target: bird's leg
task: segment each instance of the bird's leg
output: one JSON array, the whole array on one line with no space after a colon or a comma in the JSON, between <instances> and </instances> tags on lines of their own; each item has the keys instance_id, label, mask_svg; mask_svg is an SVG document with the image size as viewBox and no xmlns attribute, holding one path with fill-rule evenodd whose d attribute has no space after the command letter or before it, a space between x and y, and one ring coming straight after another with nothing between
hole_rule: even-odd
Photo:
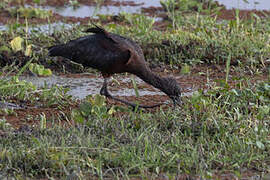
<instances>
[{"instance_id":1,"label":"bird's leg","mask_svg":"<svg viewBox=\"0 0 270 180\"><path fill-rule=\"evenodd\" d=\"M173 102L173 106L174 104L173 109L174 111L178 105L178 107L181 107L181 100L179 97L178 99L174 99L172 100Z\"/></svg>"},{"instance_id":2,"label":"bird's leg","mask_svg":"<svg viewBox=\"0 0 270 180\"><path fill-rule=\"evenodd\" d=\"M108 92L107 85L107 79L109 78L104 78L103 86L102 87L100 91L100 94L106 96L104 97L112 98L112 95Z\"/></svg>"},{"instance_id":3,"label":"bird's leg","mask_svg":"<svg viewBox=\"0 0 270 180\"><path fill-rule=\"evenodd\" d=\"M140 108L152 108L162 105L163 103L158 104L150 106L136 105L138 104L131 103L127 101L114 97L110 94L107 88L107 81L108 77L104 77L104 80L103 85L100 91L100 94L105 96L106 97L120 102L126 104L130 106L134 109L137 107Z\"/></svg>"}]
</instances>

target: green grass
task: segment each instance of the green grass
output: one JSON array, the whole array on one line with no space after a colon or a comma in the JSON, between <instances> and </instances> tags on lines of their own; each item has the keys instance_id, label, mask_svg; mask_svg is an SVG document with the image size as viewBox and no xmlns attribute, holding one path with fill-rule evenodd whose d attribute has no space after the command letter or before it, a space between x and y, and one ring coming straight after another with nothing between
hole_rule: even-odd
<instances>
[{"instance_id":1,"label":"green grass","mask_svg":"<svg viewBox=\"0 0 270 180\"><path fill-rule=\"evenodd\" d=\"M140 15L121 14L122 20L126 25L118 25L111 23L105 27L107 30L130 37L138 42L144 49L146 58L149 62L157 64L162 63L179 66L184 63L194 65L203 63L214 64L225 64L230 56L231 64L254 72L257 68L266 68L265 62L269 58L270 47L268 41L268 37L270 33L270 28L269 19L256 19L254 15L254 20L245 21L239 20L223 21L219 21L211 17L199 15L184 15L178 14L175 18L175 28L168 26L167 31L159 31L154 29L153 24L153 19ZM44 48L59 42L64 42L85 35L82 31L87 28L82 26L76 26L69 30L62 31L60 30L54 32L54 37L38 31L30 34L26 34L24 29L19 26L12 25L9 32L2 32L0 36L3 40L0 44L0 52L9 52L10 58L14 58L14 62L26 63L27 58L18 55L10 52L9 41L18 36L27 39L27 43L33 45L34 51L36 57L35 62L45 65L55 63L51 59L46 57L46 49Z\"/></svg>"},{"instance_id":2,"label":"green grass","mask_svg":"<svg viewBox=\"0 0 270 180\"><path fill-rule=\"evenodd\" d=\"M140 15L121 14L123 25L110 23L104 26L107 30L130 37L139 43L143 48L148 62L156 64L166 64L176 68L183 66L199 66L203 64L222 64L227 76L222 80L209 87L208 91L199 90L190 97L183 98L183 106L179 109L161 109L153 114L143 110L134 112L125 107L108 107L102 97L87 98L80 106L67 112L62 110L76 103L66 93L67 89L60 87L45 88L39 89L27 82L18 80L17 76L28 70L29 61L43 65L47 68L58 69L66 72L66 69L61 69L64 65L47 56L46 47L85 35L82 31L87 28L83 26L76 26L68 30L55 30L53 36L45 33L36 31L30 34L26 33L23 25L11 24L8 31L0 32L0 55L1 75L7 77L13 74L18 74L8 80L0 79L0 89L1 101L21 101L41 107L56 107L61 115L46 117L45 113L31 119L40 122L40 126L32 127L26 127L20 130L13 129L4 118L0 120L0 179L6 177L14 177L18 179L34 179L43 177L60 179L77 177L81 179L104 178L122 178L141 177L147 179L154 178L164 174L172 179L181 174L197 175L210 179L216 174L231 172L240 178L244 169L260 174L269 173L270 159L270 105L270 92L269 77L257 84L245 77L245 73L254 74L262 74L269 70L269 42L270 28L269 19L256 18L246 21L239 20L219 21L214 18L197 14L193 15L179 15L177 11L173 11L173 21L169 21L169 25L165 31L159 31L154 29L153 19ZM231 87L227 84L232 71L244 73L242 77L233 77L239 79L239 84ZM16 36L24 39L18 52L15 52L10 43ZM2 110L0 114L17 114L9 110ZM32 46L31 53L26 55L28 45ZM74 122L74 125L66 124L60 122ZM26 21L26 28L30 26Z\"/></svg>"},{"instance_id":3,"label":"green grass","mask_svg":"<svg viewBox=\"0 0 270 180\"><path fill-rule=\"evenodd\" d=\"M100 178L111 177L130 177L135 176L146 177L150 176L155 177L163 172L171 178L179 174L188 174L205 176L215 172L229 171L241 173L241 169L250 169L260 172L268 172L269 160L270 134L269 130L270 120L269 114L270 110L269 104L270 86L266 83L262 83L254 87L246 87L242 89L234 89L230 90L220 87L215 87L205 94L195 93L191 98L185 98L183 108L176 110L160 111L154 114L143 112L131 112L117 118L109 115L104 118L94 113L89 113L82 122L77 122L75 126L58 126L56 122L52 128L33 128L23 131L7 131L6 135L2 136L0 146L0 164L1 174L10 174L17 176L38 177L42 176L63 177L71 176L72 172L81 177L95 176ZM50 121L57 122L62 119L50 119ZM65 117L71 121L70 116Z\"/></svg>"}]
</instances>

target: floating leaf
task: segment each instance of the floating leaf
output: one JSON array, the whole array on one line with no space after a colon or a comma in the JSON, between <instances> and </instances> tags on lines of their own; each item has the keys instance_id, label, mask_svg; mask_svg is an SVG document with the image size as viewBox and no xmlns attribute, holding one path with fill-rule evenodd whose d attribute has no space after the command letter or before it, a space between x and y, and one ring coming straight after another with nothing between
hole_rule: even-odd
<instances>
[{"instance_id":1,"label":"floating leaf","mask_svg":"<svg viewBox=\"0 0 270 180\"><path fill-rule=\"evenodd\" d=\"M10 43L12 50L15 52L22 50L22 45L23 39L21 37L17 37L13 39Z\"/></svg>"}]
</instances>

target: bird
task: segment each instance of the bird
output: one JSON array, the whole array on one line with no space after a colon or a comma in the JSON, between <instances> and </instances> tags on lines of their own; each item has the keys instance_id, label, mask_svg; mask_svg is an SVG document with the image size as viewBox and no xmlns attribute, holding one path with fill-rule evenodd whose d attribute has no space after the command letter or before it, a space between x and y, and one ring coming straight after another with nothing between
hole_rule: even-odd
<instances>
[{"instance_id":1,"label":"bird","mask_svg":"<svg viewBox=\"0 0 270 180\"><path fill-rule=\"evenodd\" d=\"M135 75L145 82L162 91L171 99L175 107L177 105L181 106L181 89L175 78L171 77L163 77L151 71L151 70L147 64L141 47L134 41L129 38L113 33L107 31L103 28L94 24L94 26L86 30L85 33L92 33L87 35L62 44L52 46L48 48L48 55L53 57L56 56L60 56L81 64L86 67L90 67L100 71L104 79L100 94L133 107L146 108L153 108L162 105L163 103L150 106L140 105L123 100L115 97L110 94L107 88L107 81L113 74L120 73L130 73Z\"/></svg>"}]
</instances>

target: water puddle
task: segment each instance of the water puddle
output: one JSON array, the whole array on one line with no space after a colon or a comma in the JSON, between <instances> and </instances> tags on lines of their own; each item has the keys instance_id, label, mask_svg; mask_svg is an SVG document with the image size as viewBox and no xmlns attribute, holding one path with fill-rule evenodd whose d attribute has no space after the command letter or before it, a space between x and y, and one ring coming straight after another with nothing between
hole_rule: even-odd
<instances>
[{"instance_id":1,"label":"water puddle","mask_svg":"<svg viewBox=\"0 0 270 180\"><path fill-rule=\"evenodd\" d=\"M41 32L50 34L54 32L54 31L58 31L64 29L70 29L75 26L80 24L78 23L74 24L70 24L59 22L56 23L46 24L43 25L33 26L28 29L29 33L36 32Z\"/></svg>"},{"instance_id":2,"label":"water puddle","mask_svg":"<svg viewBox=\"0 0 270 180\"><path fill-rule=\"evenodd\" d=\"M47 77L21 76L23 77L20 77L21 80L25 80L29 82L31 82L38 87L42 87L46 84L47 87L51 87L54 85L62 86L70 89L68 92L69 95L71 95L76 98L81 99L85 98L88 95L95 94L99 94L100 88L101 88L103 83L103 79L101 78L70 78L57 76ZM135 96L135 94L134 89L124 88L119 89L115 90L115 88L108 87L112 93L113 95L120 96ZM141 96L146 95L162 95L163 93L159 91L152 91L145 89L141 89L140 88L139 93ZM123 82L129 82L131 78L124 78L120 80ZM138 78L134 78L138 84L143 83L141 82L143 81Z\"/></svg>"},{"instance_id":3,"label":"water puddle","mask_svg":"<svg viewBox=\"0 0 270 180\"><path fill-rule=\"evenodd\" d=\"M98 8L94 6L81 5L81 6L77 8L70 7L54 7L50 6L42 7L38 7L47 10L51 10L63 16L70 16L83 18L88 17L97 18L97 14L110 15L116 15L120 13L141 13L141 8L154 6L155 7L160 7L160 1L158 0L142 1L144 0L134 0L134 4L135 3L140 5L134 6L127 6L129 5L121 6L102 6ZM235 8L239 9L248 10L252 9L263 10L270 10L270 1L268 0L248 0L248 3L242 0L217 0L219 3L225 5L226 8L229 9Z\"/></svg>"},{"instance_id":4,"label":"water puddle","mask_svg":"<svg viewBox=\"0 0 270 180\"><path fill-rule=\"evenodd\" d=\"M250 9L263 10L270 10L270 0L248 0L248 3L243 0L215 0L221 4L226 5L224 6L228 9L236 8L234 9L252 10Z\"/></svg>"},{"instance_id":5,"label":"water puddle","mask_svg":"<svg viewBox=\"0 0 270 180\"><path fill-rule=\"evenodd\" d=\"M55 23L47 24L37 25L33 25L28 27L28 32L29 34L37 32L42 33L52 34L53 32L62 30L63 29L70 29L75 26L78 25L79 25L79 23L75 24L69 24L61 22L57 22ZM0 31L5 31L9 29L8 26L2 25L0 25ZM21 27L19 28L25 29L25 27Z\"/></svg>"},{"instance_id":6,"label":"water puddle","mask_svg":"<svg viewBox=\"0 0 270 180\"><path fill-rule=\"evenodd\" d=\"M51 87L55 85L62 86L70 89L67 93L77 99L84 99L86 96L95 94L99 94L101 88L103 83L103 79L101 78L88 78L84 77L78 78L62 77L58 76L44 77L26 76L22 76L21 75L20 80L25 80L29 82L31 82L38 87L43 87L46 85L47 87ZM109 90L112 94L112 95L119 96L136 96L134 89L126 87L120 86L114 87L108 86ZM164 93L157 89L153 88L149 88L145 87L146 88L140 88L139 90L139 94L140 96L149 95L165 95ZM131 79L128 77L125 78L117 79L120 83L122 85L125 83L130 83ZM140 78L134 77L135 80L138 86L144 83ZM192 93L184 93L183 96L188 96L192 95Z\"/></svg>"},{"instance_id":7,"label":"water puddle","mask_svg":"<svg viewBox=\"0 0 270 180\"><path fill-rule=\"evenodd\" d=\"M106 14L112 15L116 15L123 12L134 13L140 13L140 11L141 7L135 6L119 6L121 7L113 6L102 6L99 8L97 8L93 6L80 6L80 7L75 9L72 7L63 7L59 8L51 7L46 7L46 9L51 10L56 13L61 14L59 15L68 17L66 16L78 17L82 18L89 17L97 18L96 14L101 14L108 15Z\"/></svg>"},{"instance_id":8,"label":"water puddle","mask_svg":"<svg viewBox=\"0 0 270 180\"><path fill-rule=\"evenodd\" d=\"M57 8L51 7L46 7L48 8L59 14L63 16L84 17L96 17L96 14L104 14L117 15L117 14L125 12L126 13L140 13L142 7L159 6L161 6L159 0L146 0L148 1L142 0L135 0L134 2L140 5L134 6L127 6L129 5L121 6L102 6L99 8L98 8L94 6L84 6L86 5L80 6L81 7L75 9L72 7Z\"/></svg>"},{"instance_id":9,"label":"water puddle","mask_svg":"<svg viewBox=\"0 0 270 180\"><path fill-rule=\"evenodd\" d=\"M111 15L116 15L120 13L141 13L141 8L145 7L156 6L154 7L161 6L159 0L150 0L146 1L140 0L136 0L132 2L138 5L119 5L121 6L106 5L98 7L97 6L79 5L81 6L75 8L71 6L63 7L43 6L35 6L35 8L38 8L46 10L50 10L61 15L61 16L70 17L84 18L87 17L97 18L96 14ZM29 5L25 5L25 7L29 7Z\"/></svg>"}]
</instances>

